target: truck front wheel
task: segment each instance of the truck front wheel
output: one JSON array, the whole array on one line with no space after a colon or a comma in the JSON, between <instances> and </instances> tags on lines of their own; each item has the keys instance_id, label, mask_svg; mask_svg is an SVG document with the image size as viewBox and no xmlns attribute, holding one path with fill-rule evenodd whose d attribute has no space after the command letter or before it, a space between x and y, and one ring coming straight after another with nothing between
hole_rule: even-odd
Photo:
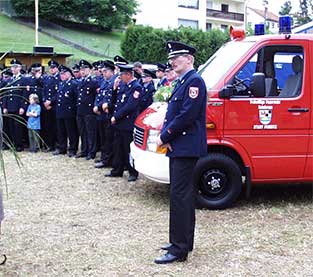
<instances>
[{"instance_id":1,"label":"truck front wheel","mask_svg":"<svg viewBox=\"0 0 313 277\"><path fill-rule=\"evenodd\" d=\"M194 172L196 188L198 192L196 198L196 203L199 208L218 209L225 209L232 205L233 203L238 197L242 189L242 177L240 169L234 160L224 154L216 153L212 153L205 157L200 159L197 164Z\"/></svg>"}]
</instances>

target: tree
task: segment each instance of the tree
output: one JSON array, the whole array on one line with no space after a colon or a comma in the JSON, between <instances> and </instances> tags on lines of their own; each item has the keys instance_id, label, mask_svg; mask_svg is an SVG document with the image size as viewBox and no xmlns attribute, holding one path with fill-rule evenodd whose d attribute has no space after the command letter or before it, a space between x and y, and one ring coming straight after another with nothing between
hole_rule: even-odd
<instances>
[{"instance_id":1,"label":"tree","mask_svg":"<svg viewBox=\"0 0 313 277\"><path fill-rule=\"evenodd\" d=\"M309 14L309 3L311 6L311 1L309 0L299 0L300 8L300 12L297 13L295 17L296 19L296 23L297 25L301 25L306 23L310 21L311 21Z\"/></svg>"},{"instance_id":2,"label":"tree","mask_svg":"<svg viewBox=\"0 0 313 277\"><path fill-rule=\"evenodd\" d=\"M59 0L47 1L41 0L39 3L39 13L40 17L50 20L62 19L65 20L70 20L83 23L93 23L98 25L110 31L113 28L119 28L128 24L131 20L132 15L136 13L137 4L136 0ZM34 16L34 1L26 0L11 0L17 14L21 16Z\"/></svg>"},{"instance_id":3,"label":"tree","mask_svg":"<svg viewBox=\"0 0 313 277\"><path fill-rule=\"evenodd\" d=\"M292 10L292 6L291 1L286 1L283 5L282 7L281 5L281 10L279 12L280 15L289 15L291 10Z\"/></svg>"}]
</instances>

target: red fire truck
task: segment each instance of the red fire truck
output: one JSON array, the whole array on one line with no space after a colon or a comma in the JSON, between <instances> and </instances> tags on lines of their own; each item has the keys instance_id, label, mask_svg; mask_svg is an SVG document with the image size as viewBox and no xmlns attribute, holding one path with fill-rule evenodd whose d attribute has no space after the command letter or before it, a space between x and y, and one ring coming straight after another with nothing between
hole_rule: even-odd
<instances>
[{"instance_id":1,"label":"red fire truck","mask_svg":"<svg viewBox=\"0 0 313 277\"><path fill-rule=\"evenodd\" d=\"M197 201L200 206L212 209L222 209L230 206L244 189L248 195L253 184L262 183L301 183L313 181L313 118L312 114L313 102L313 80L311 71L313 56L313 35L283 34L245 37L243 32L233 32L233 40L225 44L209 59L199 72L206 82L208 95L207 110L207 156L199 160L195 172L195 185L198 191ZM156 147L156 139L160 132L167 107L167 103L154 103L136 119L134 131L134 140L131 146L131 158L136 169L148 178L163 183L169 183L168 159L164 153L164 149Z\"/></svg>"}]
</instances>

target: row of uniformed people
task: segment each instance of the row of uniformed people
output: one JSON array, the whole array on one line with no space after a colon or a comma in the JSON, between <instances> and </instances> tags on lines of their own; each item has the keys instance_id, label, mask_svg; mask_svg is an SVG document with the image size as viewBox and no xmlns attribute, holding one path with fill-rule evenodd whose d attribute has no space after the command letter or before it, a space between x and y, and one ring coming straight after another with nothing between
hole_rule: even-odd
<instances>
[{"instance_id":1,"label":"row of uniformed people","mask_svg":"<svg viewBox=\"0 0 313 277\"><path fill-rule=\"evenodd\" d=\"M92 65L85 60L81 60L79 64L70 69L64 66L60 66L54 61L49 62L50 75L42 75L40 63L31 66L31 76L25 78L20 74L21 64L18 60L11 60L12 76L2 82L1 86L6 85L13 88L8 90L3 102L3 112L12 115L23 116L27 108L28 103L26 100L31 93L35 93L39 95L43 109L42 120L43 129L41 133L49 150L54 150L57 133L58 137L58 148L53 154L64 154L69 150L69 156L84 157L91 159L95 158L97 147L96 139L98 134L100 138L101 157L96 166L100 168L106 166L113 165L113 169L109 176L122 176L125 165L130 173L129 181L135 180L138 174L131 167L128 162L129 144L132 139L133 124L137 115L152 103L152 97L155 90L152 79L157 76L149 70L143 70L139 75L127 61L120 56L116 56L113 61L103 61L93 65L101 75L97 73L95 78L91 76ZM13 143L18 151L23 150L22 137L22 126L19 121L9 120L8 131ZM79 140L78 132L81 138L81 152L76 154ZM137 74L138 81L133 75ZM113 161L113 152L116 156ZM69 147L66 146L69 139Z\"/></svg>"}]
</instances>

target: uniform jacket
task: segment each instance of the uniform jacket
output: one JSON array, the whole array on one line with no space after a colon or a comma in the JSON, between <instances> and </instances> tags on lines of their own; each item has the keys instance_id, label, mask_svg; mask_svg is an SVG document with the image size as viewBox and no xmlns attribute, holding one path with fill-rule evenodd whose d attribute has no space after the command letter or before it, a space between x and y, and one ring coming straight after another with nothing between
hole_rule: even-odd
<instances>
[{"instance_id":1,"label":"uniform jacket","mask_svg":"<svg viewBox=\"0 0 313 277\"><path fill-rule=\"evenodd\" d=\"M73 79L69 79L71 80L60 82L59 84L57 94L56 114L56 118L75 118L76 114L77 91L77 82Z\"/></svg>"},{"instance_id":2,"label":"uniform jacket","mask_svg":"<svg viewBox=\"0 0 313 277\"><path fill-rule=\"evenodd\" d=\"M142 88L136 79L134 79L129 83L122 86L118 93L115 107L114 112L114 116L116 120L116 124L114 125L118 130L132 131L135 120L138 115L139 107L140 100L142 92Z\"/></svg>"},{"instance_id":3,"label":"uniform jacket","mask_svg":"<svg viewBox=\"0 0 313 277\"><path fill-rule=\"evenodd\" d=\"M45 76L45 77L43 80L44 86L42 96L42 101L44 102L48 100L48 101L52 101L51 102L52 109L54 109L57 101L57 97L58 87L61 81L59 72L58 74Z\"/></svg>"},{"instance_id":4,"label":"uniform jacket","mask_svg":"<svg viewBox=\"0 0 313 277\"><path fill-rule=\"evenodd\" d=\"M11 89L6 91L6 95L3 99L3 108L7 109L9 113L14 113L18 112L20 108L24 107L24 101L25 89ZM8 83L7 86L15 86L17 87L22 86L26 86L26 78L21 75L19 75L14 78L14 77L11 78L11 82Z\"/></svg>"},{"instance_id":5,"label":"uniform jacket","mask_svg":"<svg viewBox=\"0 0 313 277\"><path fill-rule=\"evenodd\" d=\"M151 81L146 88L143 84L142 95L140 100L139 109L139 113L140 113L144 110L149 106L152 104L153 100L153 95L156 90L155 89L153 81Z\"/></svg>"},{"instance_id":6,"label":"uniform jacket","mask_svg":"<svg viewBox=\"0 0 313 277\"><path fill-rule=\"evenodd\" d=\"M178 81L169 100L168 107L161 133L161 139L163 143L169 143L172 148L172 152L168 150L167 152L167 156L172 157L198 157L203 156L207 153L206 134L206 103L207 95L205 83L195 70L191 70L185 75L181 81Z\"/></svg>"},{"instance_id":7,"label":"uniform jacket","mask_svg":"<svg viewBox=\"0 0 313 277\"><path fill-rule=\"evenodd\" d=\"M31 77L26 77L26 83L29 87L30 85L30 89L26 89L25 88L23 98L24 96L23 109L26 111L29 104L29 96L34 93L38 95L40 104L42 104L42 97L44 82L44 77L42 76L38 78L33 77L35 76L29 76Z\"/></svg>"},{"instance_id":8,"label":"uniform jacket","mask_svg":"<svg viewBox=\"0 0 313 277\"><path fill-rule=\"evenodd\" d=\"M159 88L163 86L168 82L166 77L162 78L159 82L158 81L157 88Z\"/></svg>"},{"instance_id":9,"label":"uniform jacket","mask_svg":"<svg viewBox=\"0 0 313 277\"><path fill-rule=\"evenodd\" d=\"M103 111L102 108L102 104L111 102L112 94L115 77L114 75L111 79L107 80L103 79L96 97L95 101L94 106L97 106L99 111L101 111L101 115L97 115L97 120L104 120L108 119L108 114Z\"/></svg>"},{"instance_id":10,"label":"uniform jacket","mask_svg":"<svg viewBox=\"0 0 313 277\"><path fill-rule=\"evenodd\" d=\"M99 88L98 81L90 76L85 79L79 82L77 88L77 115L80 116L90 115L94 115L93 109L96 96L97 92L97 89Z\"/></svg>"}]
</instances>

